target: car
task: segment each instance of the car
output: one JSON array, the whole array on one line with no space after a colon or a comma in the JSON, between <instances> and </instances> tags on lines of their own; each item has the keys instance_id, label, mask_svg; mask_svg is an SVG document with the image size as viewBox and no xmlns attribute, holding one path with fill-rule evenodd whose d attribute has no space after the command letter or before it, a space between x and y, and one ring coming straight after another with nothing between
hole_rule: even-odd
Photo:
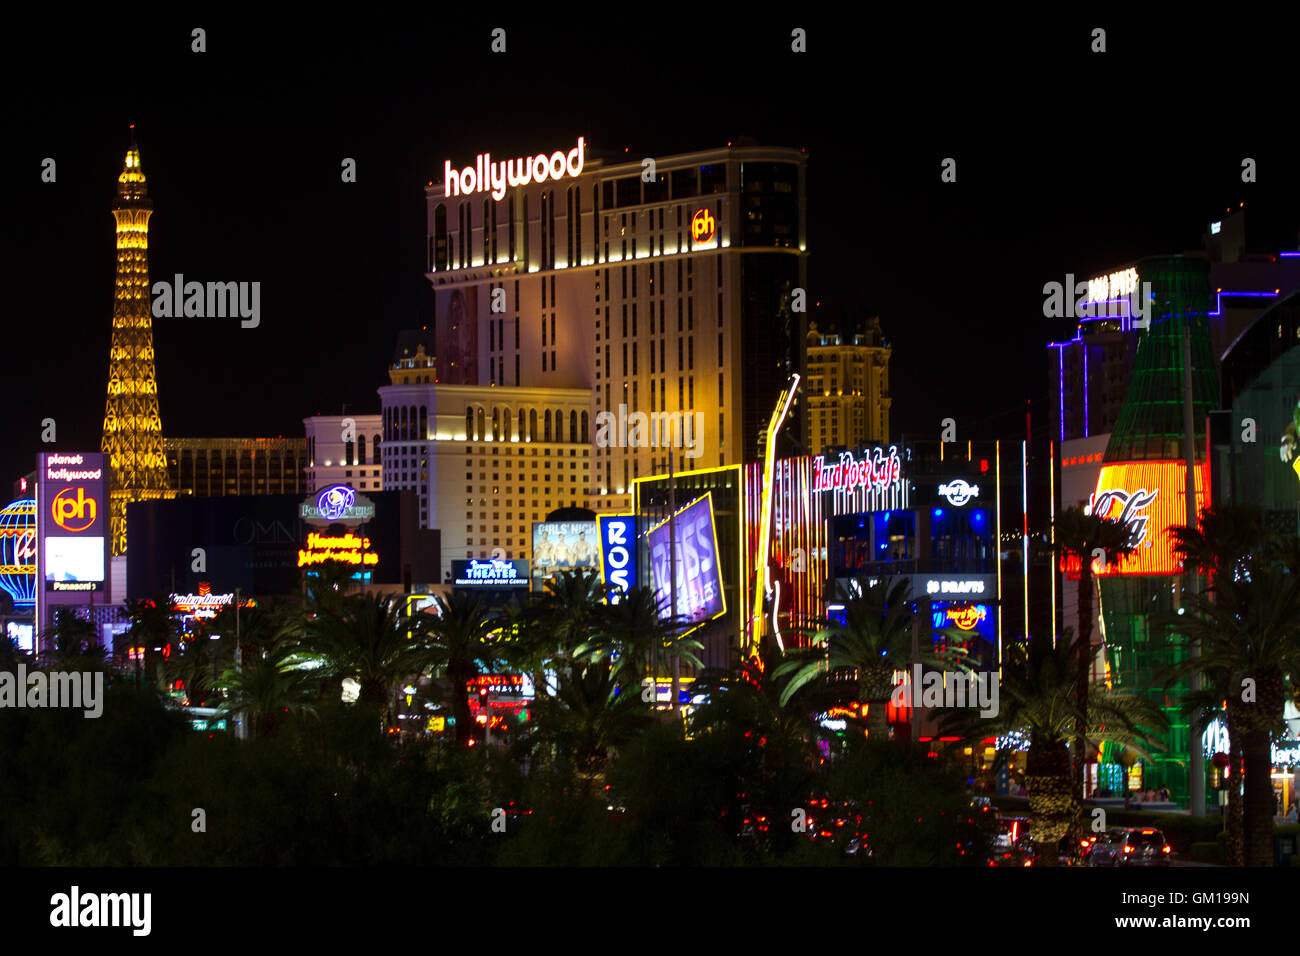
<instances>
[{"instance_id":1,"label":"car","mask_svg":"<svg viewBox=\"0 0 1300 956\"><path fill-rule=\"evenodd\" d=\"M1114 866L1169 866L1172 853L1172 848L1160 830L1153 828L1130 828L1127 832L1127 836L1116 857Z\"/></svg>"},{"instance_id":2,"label":"car","mask_svg":"<svg viewBox=\"0 0 1300 956\"><path fill-rule=\"evenodd\" d=\"M989 865L995 867L1022 867L1034 865L1035 849L1029 837L1028 820L1024 817L999 817L996 821L996 830L990 855Z\"/></svg>"},{"instance_id":3,"label":"car","mask_svg":"<svg viewBox=\"0 0 1300 956\"><path fill-rule=\"evenodd\" d=\"M1128 829L1121 827L1112 827L1103 833L1088 839L1089 846L1083 850L1083 856L1084 864L1088 866L1116 866L1116 858L1122 854L1122 849L1127 841Z\"/></svg>"}]
</instances>

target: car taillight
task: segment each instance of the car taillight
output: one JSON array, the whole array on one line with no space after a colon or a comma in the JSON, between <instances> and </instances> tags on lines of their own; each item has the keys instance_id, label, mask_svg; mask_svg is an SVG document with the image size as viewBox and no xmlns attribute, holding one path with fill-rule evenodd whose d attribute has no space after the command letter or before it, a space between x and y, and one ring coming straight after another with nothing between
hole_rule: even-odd
<instances>
[{"instance_id":1,"label":"car taillight","mask_svg":"<svg viewBox=\"0 0 1300 956\"><path fill-rule=\"evenodd\" d=\"M1082 840L1081 842L1081 846L1085 848L1089 846L1091 841L1087 840Z\"/></svg>"},{"instance_id":2,"label":"car taillight","mask_svg":"<svg viewBox=\"0 0 1300 956\"><path fill-rule=\"evenodd\" d=\"M1162 852L1167 853L1171 853L1171 846L1167 844L1162 847Z\"/></svg>"},{"instance_id":3,"label":"car taillight","mask_svg":"<svg viewBox=\"0 0 1300 956\"><path fill-rule=\"evenodd\" d=\"M1123 852L1126 854L1132 853L1135 848L1131 845L1125 845L1123 848Z\"/></svg>"},{"instance_id":4,"label":"car taillight","mask_svg":"<svg viewBox=\"0 0 1300 956\"><path fill-rule=\"evenodd\" d=\"M1027 860L1024 864L1025 867L1029 867L1032 866L1032 860L1028 861Z\"/></svg>"}]
</instances>

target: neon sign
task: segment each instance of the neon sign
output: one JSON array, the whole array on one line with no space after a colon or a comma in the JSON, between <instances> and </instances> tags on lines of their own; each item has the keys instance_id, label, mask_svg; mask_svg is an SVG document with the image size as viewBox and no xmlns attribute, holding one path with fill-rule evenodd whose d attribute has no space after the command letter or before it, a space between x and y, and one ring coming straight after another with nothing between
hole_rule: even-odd
<instances>
[{"instance_id":1,"label":"neon sign","mask_svg":"<svg viewBox=\"0 0 1300 956\"><path fill-rule=\"evenodd\" d=\"M84 531L94 523L98 513L98 501L93 497L87 497L85 487L76 487L74 497L72 488L64 488L56 494L51 503L51 518L60 528L71 533L78 533Z\"/></svg>"},{"instance_id":2,"label":"neon sign","mask_svg":"<svg viewBox=\"0 0 1300 956\"><path fill-rule=\"evenodd\" d=\"M716 232L716 218L706 209L700 209L694 213L691 222L691 231L692 241L696 243L708 243L714 239Z\"/></svg>"},{"instance_id":3,"label":"neon sign","mask_svg":"<svg viewBox=\"0 0 1300 956\"><path fill-rule=\"evenodd\" d=\"M945 612L947 621L956 625L959 629L967 631L973 630L977 625L987 617L987 610L985 606L972 604L947 608Z\"/></svg>"},{"instance_id":4,"label":"neon sign","mask_svg":"<svg viewBox=\"0 0 1300 956\"><path fill-rule=\"evenodd\" d=\"M938 494L946 498L953 507L961 507L980 495L980 489L978 485L973 485L961 478L939 485Z\"/></svg>"},{"instance_id":5,"label":"neon sign","mask_svg":"<svg viewBox=\"0 0 1300 956\"><path fill-rule=\"evenodd\" d=\"M542 184L550 180L558 181L567 175L573 178L581 175L584 163L585 146L583 137L579 137L575 148L566 153L560 150L550 153L493 163L490 153L478 154L474 165L465 167L459 171L453 170L450 159L444 162L444 197L469 195L490 190L494 199L499 200L503 198L507 189L527 185L531 182Z\"/></svg>"},{"instance_id":6,"label":"neon sign","mask_svg":"<svg viewBox=\"0 0 1300 956\"><path fill-rule=\"evenodd\" d=\"M486 560L471 559L451 561L453 584L457 587L504 588L527 588L529 584L529 562L524 560L490 559Z\"/></svg>"},{"instance_id":7,"label":"neon sign","mask_svg":"<svg viewBox=\"0 0 1300 956\"><path fill-rule=\"evenodd\" d=\"M1181 566L1174 550L1170 527L1186 525L1185 465L1180 461L1152 461L1103 465L1094 492L1089 501L1089 514L1121 521L1134 531L1136 551L1113 562L1094 561L1093 573L1100 576L1122 575L1178 574ZM1206 466L1202 464L1195 468L1194 475L1197 514L1208 501L1208 475ZM1069 576L1078 573L1078 558L1067 559L1065 570Z\"/></svg>"},{"instance_id":8,"label":"neon sign","mask_svg":"<svg viewBox=\"0 0 1300 956\"><path fill-rule=\"evenodd\" d=\"M1094 278L1088 279L1088 299L1092 302L1099 302L1129 296L1137 288L1139 277L1136 268L1130 268L1125 270Z\"/></svg>"},{"instance_id":9,"label":"neon sign","mask_svg":"<svg viewBox=\"0 0 1300 956\"><path fill-rule=\"evenodd\" d=\"M356 491L347 485L337 484L324 489L300 505L300 517L310 523L321 525L336 523L354 525L363 523L375 516L375 507L372 501L364 495L358 495Z\"/></svg>"},{"instance_id":10,"label":"neon sign","mask_svg":"<svg viewBox=\"0 0 1300 956\"><path fill-rule=\"evenodd\" d=\"M297 567L302 567L329 561L338 561L349 564L370 566L377 565L379 561L379 554L369 550L371 546L370 538L349 533L343 536L331 537L315 532L309 532L307 540L307 547L298 551Z\"/></svg>"},{"instance_id":11,"label":"neon sign","mask_svg":"<svg viewBox=\"0 0 1300 956\"><path fill-rule=\"evenodd\" d=\"M841 452L837 464L827 464L825 456L818 456L813 459L814 473L813 492L853 490L861 486L871 490L882 489L900 480L901 465L896 446L890 446L887 457L880 447L875 448L870 457L857 461L852 452Z\"/></svg>"}]
</instances>

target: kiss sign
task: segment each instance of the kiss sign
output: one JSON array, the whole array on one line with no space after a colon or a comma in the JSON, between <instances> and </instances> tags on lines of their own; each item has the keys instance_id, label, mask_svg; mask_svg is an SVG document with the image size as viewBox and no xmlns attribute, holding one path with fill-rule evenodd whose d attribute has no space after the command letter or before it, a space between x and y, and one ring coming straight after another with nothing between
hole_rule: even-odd
<instances>
[{"instance_id":1,"label":"kiss sign","mask_svg":"<svg viewBox=\"0 0 1300 956\"><path fill-rule=\"evenodd\" d=\"M856 460L852 452L841 452L837 464L827 464L825 456L818 456L813 459L814 473L813 492L836 490L851 491L859 487L874 489L887 487L900 479L901 465L896 446L890 446L887 456L882 448L876 447L869 457L861 461Z\"/></svg>"}]
</instances>

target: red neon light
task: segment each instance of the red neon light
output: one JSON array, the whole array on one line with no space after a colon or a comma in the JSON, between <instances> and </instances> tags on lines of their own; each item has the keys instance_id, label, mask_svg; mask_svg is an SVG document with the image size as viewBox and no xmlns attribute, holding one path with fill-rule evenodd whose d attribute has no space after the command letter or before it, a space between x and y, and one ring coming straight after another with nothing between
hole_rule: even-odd
<instances>
[{"instance_id":1,"label":"red neon light","mask_svg":"<svg viewBox=\"0 0 1300 956\"><path fill-rule=\"evenodd\" d=\"M1089 502L1093 512L1103 517L1124 521L1138 533L1137 550L1132 554L1102 565L1100 559L1093 562L1093 573L1098 576L1168 575L1180 573L1182 565L1173 551L1172 527L1186 525L1185 464L1180 461L1153 461L1103 465L1099 475L1096 489ZM1208 503L1209 489L1208 467L1201 463L1194 471L1197 514ZM1068 576L1078 578L1079 564L1077 557L1072 556L1063 563Z\"/></svg>"},{"instance_id":2,"label":"red neon light","mask_svg":"<svg viewBox=\"0 0 1300 956\"><path fill-rule=\"evenodd\" d=\"M896 447L891 446L887 458L882 448L876 448L870 458L858 462L851 451L842 452L837 463L828 465L824 456L818 456L813 459L814 472L813 493L831 490L852 490L858 487L883 488L899 480L901 472L901 464Z\"/></svg>"}]
</instances>

